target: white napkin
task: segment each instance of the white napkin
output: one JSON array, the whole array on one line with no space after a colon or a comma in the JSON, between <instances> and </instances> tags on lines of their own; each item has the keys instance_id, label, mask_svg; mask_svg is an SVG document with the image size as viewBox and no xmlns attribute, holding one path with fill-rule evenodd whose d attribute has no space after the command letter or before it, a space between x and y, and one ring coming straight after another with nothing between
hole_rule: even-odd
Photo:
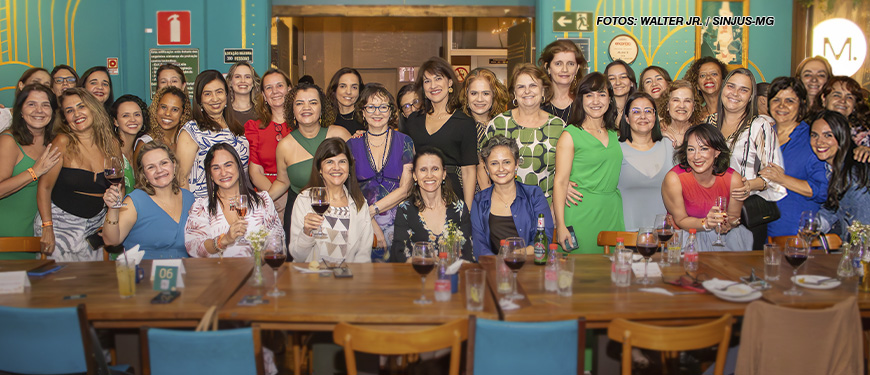
<instances>
[{"instance_id":1,"label":"white napkin","mask_svg":"<svg viewBox=\"0 0 870 375\"><path fill-rule=\"evenodd\" d=\"M302 273L332 273L333 271L328 269L324 270L310 270L310 269L297 266L294 265L293 267Z\"/></svg>"},{"instance_id":2,"label":"white napkin","mask_svg":"<svg viewBox=\"0 0 870 375\"><path fill-rule=\"evenodd\" d=\"M642 288L638 289L639 291L644 292L659 294L670 296L674 296L675 295L671 292L663 288L657 287L653 287L655 288Z\"/></svg>"},{"instance_id":3,"label":"white napkin","mask_svg":"<svg viewBox=\"0 0 870 375\"><path fill-rule=\"evenodd\" d=\"M650 262L647 270L647 274L649 278L656 277L661 277L662 272L657 263ZM634 271L635 277L643 277L644 273L644 267L645 267L643 262L636 263L632 263L632 270Z\"/></svg>"},{"instance_id":4,"label":"white napkin","mask_svg":"<svg viewBox=\"0 0 870 375\"><path fill-rule=\"evenodd\" d=\"M514 310L520 308L520 305L516 304L512 300L508 300L503 298L499 300L499 304L502 309L505 310Z\"/></svg>"},{"instance_id":5,"label":"white napkin","mask_svg":"<svg viewBox=\"0 0 870 375\"><path fill-rule=\"evenodd\" d=\"M140 264L140 263L144 256L146 252L140 251L140 247L138 244L121 254L119 254L116 260L118 262L127 262L132 263L136 265Z\"/></svg>"},{"instance_id":6,"label":"white napkin","mask_svg":"<svg viewBox=\"0 0 870 375\"><path fill-rule=\"evenodd\" d=\"M452 275L457 273L460 269L462 265L465 261L462 259L457 259L456 261L447 268L446 273L448 275Z\"/></svg>"}]
</instances>

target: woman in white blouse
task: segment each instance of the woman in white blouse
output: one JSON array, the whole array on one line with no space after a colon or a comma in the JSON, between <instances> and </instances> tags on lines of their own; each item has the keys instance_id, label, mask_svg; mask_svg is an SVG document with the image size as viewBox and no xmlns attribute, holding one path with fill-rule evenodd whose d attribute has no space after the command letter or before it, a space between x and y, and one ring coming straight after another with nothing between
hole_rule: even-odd
<instances>
[{"instance_id":1,"label":"woman in white blouse","mask_svg":"<svg viewBox=\"0 0 870 375\"><path fill-rule=\"evenodd\" d=\"M267 192L256 193L242 165L239 155L231 144L219 143L212 147L206 155L204 161L206 167L205 182L207 190L207 196L196 200L191 208L185 228L185 246L191 257L248 257L252 255L252 249L248 244L238 243L247 233L264 227L273 236L278 236L283 241L284 233L274 205ZM247 206L239 206L236 199L241 196L247 197Z\"/></svg>"},{"instance_id":2,"label":"woman in white blouse","mask_svg":"<svg viewBox=\"0 0 870 375\"><path fill-rule=\"evenodd\" d=\"M373 238L373 225L378 225L369 215L368 205L357 182L352 154L345 141L337 136L323 141L315 152L309 184L298 196L292 210L289 249L294 261L301 262L319 261L324 257L334 260L343 259L349 263L370 263ZM329 208L322 216L315 213L311 206L312 200L309 194L312 187L325 187L328 194ZM318 240L311 234L316 229L326 234L327 240Z\"/></svg>"}]
</instances>

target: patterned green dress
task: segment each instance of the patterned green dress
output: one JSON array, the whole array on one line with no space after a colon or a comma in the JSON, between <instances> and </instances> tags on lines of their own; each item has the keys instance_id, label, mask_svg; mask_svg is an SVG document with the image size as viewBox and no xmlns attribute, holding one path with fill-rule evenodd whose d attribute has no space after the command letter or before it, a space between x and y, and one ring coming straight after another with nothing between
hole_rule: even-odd
<instances>
[{"instance_id":1,"label":"patterned green dress","mask_svg":"<svg viewBox=\"0 0 870 375\"><path fill-rule=\"evenodd\" d=\"M552 202L552 191L555 172L555 165L556 145L565 128L565 124L561 118L549 114L546 125L536 128L523 127L515 122L510 110L495 117L488 125L482 145L495 135L502 135L516 140L519 147L520 161L517 176L520 181L525 184L539 186L546 195L548 202Z\"/></svg>"}]
</instances>

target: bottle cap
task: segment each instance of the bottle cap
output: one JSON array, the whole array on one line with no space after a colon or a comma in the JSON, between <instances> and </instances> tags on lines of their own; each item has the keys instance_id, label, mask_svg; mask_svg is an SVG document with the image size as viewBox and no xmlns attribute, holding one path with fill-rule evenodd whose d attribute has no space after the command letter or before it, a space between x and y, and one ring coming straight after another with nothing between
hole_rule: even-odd
<instances>
[{"instance_id":1,"label":"bottle cap","mask_svg":"<svg viewBox=\"0 0 870 375\"><path fill-rule=\"evenodd\" d=\"M616 240L616 242L624 242L624 239L621 237L617 237Z\"/></svg>"},{"instance_id":2,"label":"bottle cap","mask_svg":"<svg viewBox=\"0 0 870 375\"><path fill-rule=\"evenodd\" d=\"M552 250L557 250L558 248L558 244L552 243L549 246L549 248Z\"/></svg>"},{"instance_id":3,"label":"bottle cap","mask_svg":"<svg viewBox=\"0 0 870 375\"><path fill-rule=\"evenodd\" d=\"M505 246L506 244L506 239L502 239L500 242L501 247L502 246Z\"/></svg>"},{"instance_id":4,"label":"bottle cap","mask_svg":"<svg viewBox=\"0 0 870 375\"><path fill-rule=\"evenodd\" d=\"M448 257L448 253L446 252L440 252L439 254L439 258L446 258Z\"/></svg>"},{"instance_id":5,"label":"bottle cap","mask_svg":"<svg viewBox=\"0 0 870 375\"><path fill-rule=\"evenodd\" d=\"M697 230L696 232L696 229L689 229L689 233L692 234L696 234Z\"/></svg>"}]
</instances>

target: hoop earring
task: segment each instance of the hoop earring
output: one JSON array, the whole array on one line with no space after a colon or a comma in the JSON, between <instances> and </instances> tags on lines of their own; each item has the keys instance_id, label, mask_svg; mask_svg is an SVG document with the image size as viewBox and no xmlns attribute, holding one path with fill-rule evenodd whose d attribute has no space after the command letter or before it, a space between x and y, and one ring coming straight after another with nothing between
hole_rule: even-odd
<instances>
[{"instance_id":1,"label":"hoop earring","mask_svg":"<svg viewBox=\"0 0 870 375\"><path fill-rule=\"evenodd\" d=\"M512 101L512 103L514 107L518 107L517 100L515 97Z\"/></svg>"}]
</instances>

